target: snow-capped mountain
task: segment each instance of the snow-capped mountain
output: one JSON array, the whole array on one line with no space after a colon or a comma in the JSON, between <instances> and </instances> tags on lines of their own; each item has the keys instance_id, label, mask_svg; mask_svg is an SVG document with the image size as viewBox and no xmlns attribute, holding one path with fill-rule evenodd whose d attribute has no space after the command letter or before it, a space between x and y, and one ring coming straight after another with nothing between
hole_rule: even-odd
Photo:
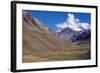
<instances>
[{"instance_id":1,"label":"snow-capped mountain","mask_svg":"<svg viewBox=\"0 0 100 73\"><path fill-rule=\"evenodd\" d=\"M91 25L85 22L80 22L79 19L75 18L75 16L74 15L69 13L68 16L68 17L64 23L57 24L57 28L58 28L56 32L57 36L65 40L66 41L75 42L87 39L91 37Z\"/></svg>"},{"instance_id":2,"label":"snow-capped mountain","mask_svg":"<svg viewBox=\"0 0 100 73\"><path fill-rule=\"evenodd\" d=\"M68 27L64 29L59 32L56 33L58 37L59 37L65 40L66 41L74 42L81 41L87 39L91 37L91 30L89 29L86 30L82 28L81 30L81 27L79 32L79 30L77 31L76 31L69 27Z\"/></svg>"}]
</instances>

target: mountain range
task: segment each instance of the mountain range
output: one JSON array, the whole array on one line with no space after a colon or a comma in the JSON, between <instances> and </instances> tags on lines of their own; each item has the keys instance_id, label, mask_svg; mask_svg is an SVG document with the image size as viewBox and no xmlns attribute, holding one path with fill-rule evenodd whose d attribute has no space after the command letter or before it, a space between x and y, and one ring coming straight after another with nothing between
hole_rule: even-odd
<instances>
[{"instance_id":1,"label":"mountain range","mask_svg":"<svg viewBox=\"0 0 100 73\"><path fill-rule=\"evenodd\" d=\"M67 27L58 32L56 32L56 35L62 39L63 39L68 42L68 41L74 43L72 42L76 42L80 43L80 42L88 39L90 42L91 33L91 29L90 28L86 29L82 28L83 27L78 27L78 29L81 29L77 31L69 27Z\"/></svg>"},{"instance_id":2,"label":"mountain range","mask_svg":"<svg viewBox=\"0 0 100 73\"><path fill-rule=\"evenodd\" d=\"M22 62L25 63L34 62L49 61L53 61L70 60L77 60L86 59L90 59L90 44L89 42L87 43L87 38L89 41L90 36L90 30L78 31L73 30L72 28L68 27L64 29L63 28L61 32L56 32L56 34L52 31L40 21L29 13L23 10L22 13ZM82 41L83 43L83 40L86 40L85 42L86 42L85 44L75 45L71 43L78 41Z\"/></svg>"},{"instance_id":3,"label":"mountain range","mask_svg":"<svg viewBox=\"0 0 100 73\"><path fill-rule=\"evenodd\" d=\"M49 50L50 51L56 51L60 49L61 50L67 46L66 44L67 43L62 40L63 39L59 39L59 37L55 36L55 34L51 31L50 31L48 27L44 26L39 20L34 17L32 17L32 15L24 11L23 12L23 31L22 29L23 35L23 47L24 49L22 50L27 50L23 52L23 54L27 54L31 52L31 53L34 52L34 53L37 52L42 51L40 52L44 51L42 52L47 51ZM32 51L33 50L35 51Z\"/></svg>"}]
</instances>

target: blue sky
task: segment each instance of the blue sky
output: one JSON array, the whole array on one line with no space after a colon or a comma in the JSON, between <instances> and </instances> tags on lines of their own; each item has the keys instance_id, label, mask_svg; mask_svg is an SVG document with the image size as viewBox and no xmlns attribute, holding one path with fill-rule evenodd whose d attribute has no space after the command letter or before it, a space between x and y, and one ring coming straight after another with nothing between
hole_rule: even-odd
<instances>
[{"instance_id":1,"label":"blue sky","mask_svg":"<svg viewBox=\"0 0 100 73\"><path fill-rule=\"evenodd\" d=\"M82 22L86 23L91 24L91 19L90 21L91 17L91 14L89 13L83 13L69 12L62 12L48 11L43 11L29 10L24 10L26 11L32 15L32 16L36 18L44 24L45 26L49 27L52 31L56 31L57 29L56 24L65 22L68 17L68 13L70 13L74 14L75 18L79 19L81 23Z\"/></svg>"}]
</instances>

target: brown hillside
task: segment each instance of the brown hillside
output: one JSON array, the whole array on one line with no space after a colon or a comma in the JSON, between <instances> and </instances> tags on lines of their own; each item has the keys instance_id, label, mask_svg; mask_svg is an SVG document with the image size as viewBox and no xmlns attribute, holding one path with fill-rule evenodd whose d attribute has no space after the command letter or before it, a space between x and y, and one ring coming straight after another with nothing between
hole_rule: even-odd
<instances>
[{"instance_id":1,"label":"brown hillside","mask_svg":"<svg viewBox=\"0 0 100 73\"><path fill-rule=\"evenodd\" d=\"M30 50L29 54L31 51L33 53L41 51L40 52L44 51L42 52L47 51L51 51L64 50L62 49L66 47L66 43L62 40L55 36L55 34L47 29L47 27L45 26L35 18L34 18L29 14L25 12L23 12L23 48ZM28 54L24 52L23 54Z\"/></svg>"},{"instance_id":2,"label":"brown hillside","mask_svg":"<svg viewBox=\"0 0 100 73\"><path fill-rule=\"evenodd\" d=\"M59 38L51 31L45 26L37 19L33 17L32 16L32 15L24 11L23 12L23 16L22 20L23 19L22 29L23 37L22 35L23 45L23 51L22 49L23 55L23 62L27 62L42 61L46 61L50 60L54 59L52 60L56 59L56 60L60 58L61 57L62 59L60 60L67 59L80 59L80 57L89 51L89 49L87 49L91 46L89 45L85 45L85 48L82 49L82 54L81 51L79 50L80 51L75 50L76 49L80 49L81 46L81 44L79 47L75 45L73 45L69 43L63 42L65 41ZM78 55L79 58L77 58ZM87 58L87 57L88 56L84 57ZM81 54L80 56L80 52ZM74 48L74 51L73 50Z\"/></svg>"}]
</instances>

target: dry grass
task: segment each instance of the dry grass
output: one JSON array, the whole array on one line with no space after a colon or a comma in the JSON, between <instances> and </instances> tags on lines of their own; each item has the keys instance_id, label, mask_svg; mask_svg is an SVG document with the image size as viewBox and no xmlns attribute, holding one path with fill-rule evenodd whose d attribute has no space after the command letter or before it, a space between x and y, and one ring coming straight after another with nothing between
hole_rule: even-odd
<instances>
[{"instance_id":1,"label":"dry grass","mask_svg":"<svg viewBox=\"0 0 100 73\"><path fill-rule=\"evenodd\" d=\"M34 62L50 61L54 61L69 60L77 60L86 59L90 59L90 43L87 43L87 40L86 43L78 45L74 45L70 43L66 42L63 40L59 38L51 31L47 29L46 28L43 24L29 14L28 14L25 12L23 12L22 33L22 47L23 45L22 54L22 61L23 63Z\"/></svg>"},{"instance_id":2,"label":"dry grass","mask_svg":"<svg viewBox=\"0 0 100 73\"><path fill-rule=\"evenodd\" d=\"M23 55L23 63L33 62L37 62L50 61L57 61L70 60L77 60L90 59L90 48L89 44L84 44L80 45L73 45L69 47L71 49L67 49L65 48L64 50L60 51L61 50L57 51L43 52L39 52L38 54L38 52L34 54Z\"/></svg>"}]
</instances>

